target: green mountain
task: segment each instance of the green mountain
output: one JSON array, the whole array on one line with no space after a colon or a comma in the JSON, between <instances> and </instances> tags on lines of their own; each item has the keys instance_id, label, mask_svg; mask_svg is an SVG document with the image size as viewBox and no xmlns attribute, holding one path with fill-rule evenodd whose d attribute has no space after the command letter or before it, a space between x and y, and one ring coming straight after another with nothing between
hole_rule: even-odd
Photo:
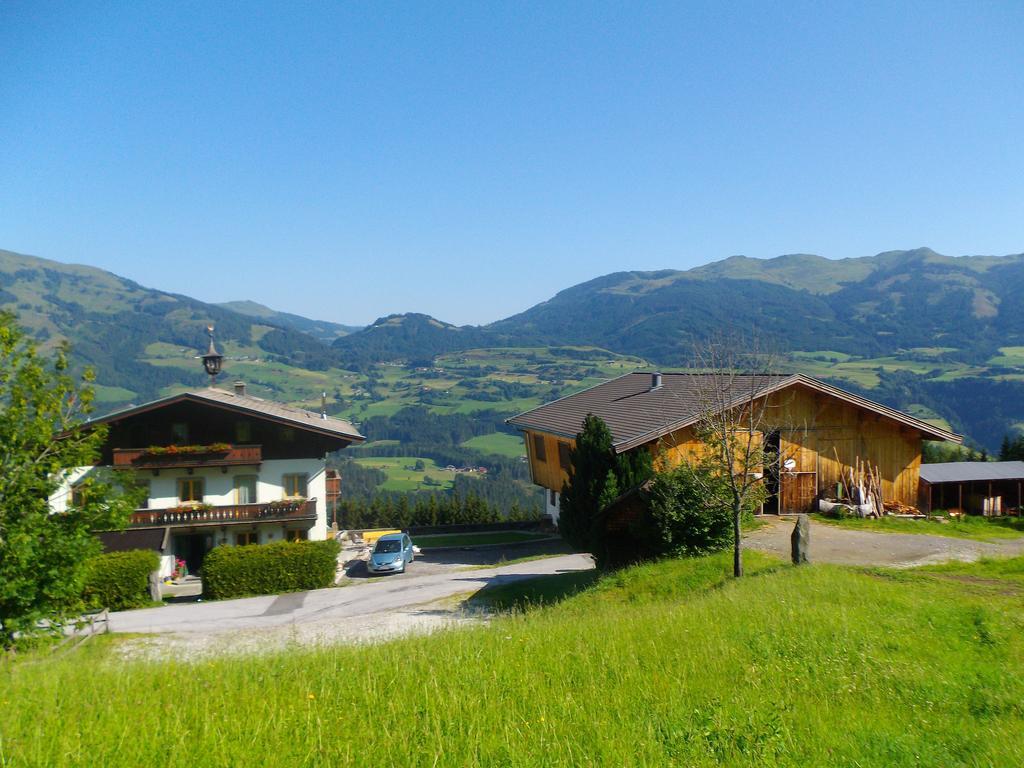
<instances>
[{"instance_id":1,"label":"green mountain","mask_svg":"<svg viewBox=\"0 0 1024 768\"><path fill-rule=\"evenodd\" d=\"M374 323L359 331L335 340L332 345L349 364L363 367L381 362L400 361L429 366L435 356L449 352L491 346L505 346L508 339L485 328L470 326L456 326L419 313L392 314L378 319Z\"/></svg>"},{"instance_id":2,"label":"green mountain","mask_svg":"<svg viewBox=\"0 0 1024 768\"><path fill-rule=\"evenodd\" d=\"M1004 432L1024 429L1024 314L1017 309L1024 282L1024 255L949 257L925 248L836 261L802 253L764 260L736 256L688 271L617 272L566 289L526 311L487 326L458 328L418 315L414 325L434 328L427 339L406 332L404 316L393 316L334 342L350 359L405 360L483 346L552 347L579 345L640 357L666 367L692 364L694 347L725 328L756 335L789 357L785 365L835 382L970 435L976 442L994 449Z\"/></svg>"},{"instance_id":3,"label":"green mountain","mask_svg":"<svg viewBox=\"0 0 1024 768\"><path fill-rule=\"evenodd\" d=\"M1024 284L1024 255L949 257L919 248L839 261L801 253L761 261L738 256L687 271L619 272L576 285L519 314L485 326L456 326L422 314L389 315L360 330L305 318L246 301L215 305L145 287L105 271L0 251L0 307L12 310L44 346L65 338L73 343L76 361L97 369L101 408L137 402L205 381L196 355L206 345L205 327L212 322L226 357L225 376L245 378L257 393L314 406L325 391L331 411L359 420L417 405L436 413L514 412L630 365L687 366L693 359L693 346L725 328L758 335L787 356L785 366L826 379L969 435L975 443L995 449L1005 432L1024 430L1024 314L1017 309Z\"/></svg>"},{"instance_id":4,"label":"green mountain","mask_svg":"<svg viewBox=\"0 0 1024 768\"><path fill-rule=\"evenodd\" d=\"M997 354L999 347L1024 343L1024 320L1014 306L1024 281L1024 256L947 258L927 249L883 253L873 257L834 261L810 255L793 255L764 260L736 257L688 271L618 272L573 287L524 312L488 326L491 330L540 343L586 343L650 358L668 366L688 363L693 345L726 326L763 336L766 340L789 351L833 350L856 356L875 357L920 347L949 347L952 358L978 363Z\"/></svg>"},{"instance_id":5,"label":"green mountain","mask_svg":"<svg viewBox=\"0 0 1024 768\"><path fill-rule=\"evenodd\" d=\"M288 328L305 333L325 343L331 343L336 339L361 329L361 326L349 326L326 321L313 320L299 315L274 310L262 304L248 300L242 300L221 303L217 305L232 311L282 327Z\"/></svg>"},{"instance_id":6,"label":"green mountain","mask_svg":"<svg viewBox=\"0 0 1024 768\"><path fill-rule=\"evenodd\" d=\"M326 371L336 364L339 357L327 344L274 318L258 318L184 296L154 290L97 268L66 264L0 250L0 308L15 312L19 321L46 349L65 339L72 343L75 363L94 367L99 385L97 395L102 407L142 401L185 387L200 385L206 380L196 356L206 345L206 325L215 325L218 343L236 369L258 369L257 379L271 380L290 368L305 371Z\"/></svg>"}]
</instances>

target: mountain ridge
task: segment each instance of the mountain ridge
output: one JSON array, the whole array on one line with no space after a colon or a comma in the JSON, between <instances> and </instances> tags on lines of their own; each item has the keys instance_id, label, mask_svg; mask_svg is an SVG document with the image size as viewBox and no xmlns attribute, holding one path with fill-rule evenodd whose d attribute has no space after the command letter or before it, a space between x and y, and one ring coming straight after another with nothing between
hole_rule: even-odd
<instances>
[{"instance_id":1,"label":"mountain ridge","mask_svg":"<svg viewBox=\"0 0 1024 768\"><path fill-rule=\"evenodd\" d=\"M301 400L355 374L366 378L365 385L345 387L339 403L362 391L372 396L383 364L429 369L437 357L474 349L553 348L573 359L572 347L597 349L646 360L665 369L694 363L693 349L724 328L755 335L787 355L787 365L905 409L942 416L961 430L974 430L990 445L1004 432L1024 428L1024 313L1016 312L1017 298L1024 289L1024 255L948 257L926 248L836 260L810 254L790 254L766 260L736 256L687 270L623 270L573 285L521 312L489 324L457 326L421 313L390 314L358 329L281 312L251 301L212 304L150 288L100 269L0 251L0 307L12 310L44 347L66 337L73 343L76 361L95 367L102 401L114 405L148 399L205 380L193 358L205 344L205 327L212 322L233 370L270 396ZM500 391L473 394L482 403L521 399L525 390L508 380Z\"/></svg>"}]
</instances>

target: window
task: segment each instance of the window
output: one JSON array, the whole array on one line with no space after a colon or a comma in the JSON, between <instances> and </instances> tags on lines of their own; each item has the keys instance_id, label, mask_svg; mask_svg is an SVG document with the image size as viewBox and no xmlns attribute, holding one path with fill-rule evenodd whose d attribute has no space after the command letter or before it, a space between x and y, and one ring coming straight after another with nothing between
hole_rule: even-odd
<instances>
[{"instance_id":1,"label":"window","mask_svg":"<svg viewBox=\"0 0 1024 768\"><path fill-rule=\"evenodd\" d=\"M286 530L286 541L293 542L305 541L307 537L307 532L303 530Z\"/></svg>"},{"instance_id":2,"label":"window","mask_svg":"<svg viewBox=\"0 0 1024 768\"><path fill-rule=\"evenodd\" d=\"M138 489L142 489L144 491L145 495L140 498L139 505L139 509L149 509L149 502L151 491L151 485L149 480L135 480L135 484Z\"/></svg>"},{"instance_id":3,"label":"window","mask_svg":"<svg viewBox=\"0 0 1024 768\"><path fill-rule=\"evenodd\" d=\"M256 532L244 532L242 533L237 533L235 537L236 545L239 546L253 545L258 543L258 536Z\"/></svg>"},{"instance_id":4,"label":"window","mask_svg":"<svg viewBox=\"0 0 1024 768\"><path fill-rule=\"evenodd\" d=\"M171 424L172 443L180 445L187 444L189 432L187 423L179 422Z\"/></svg>"},{"instance_id":5,"label":"window","mask_svg":"<svg viewBox=\"0 0 1024 768\"><path fill-rule=\"evenodd\" d=\"M86 499L85 486L84 484L77 484L71 487L70 498L70 505L73 507L80 507L84 504Z\"/></svg>"},{"instance_id":6,"label":"window","mask_svg":"<svg viewBox=\"0 0 1024 768\"><path fill-rule=\"evenodd\" d=\"M572 464L569 444L562 442L558 442L559 463L561 468L567 472L571 471Z\"/></svg>"},{"instance_id":7,"label":"window","mask_svg":"<svg viewBox=\"0 0 1024 768\"><path fill-rule=\"evenodd\" d=\"M295 498L300 497L305 498L307 495L307 475L304 473L300 474L284 474L282 480L283 493L286 498Z\"/></svg>"},{"instance_id":8,"label":"window","mask_svg":"<svg viewBox=\"0 0 1024 768\"><path fill-rule=\"evenodd\" d=\"M178 500L183 503L196 502L202 502L204 497L204 478L188 477L178 479Z\"/></svg>"},{"instance_id":9,"label":"window","mask_svg":"<svg viewBox=\"0 0 1024 768\"><path fill-rule=\"evenodd\" d=\"M253 504L257 503L257 477L254 475L239 475L234 477L235 501L238 504Z\"/></svg>"},{"instance_id":10,"label":"window","mask_svg":"<svg viewBox=\"0 0 1024 768\"><path fill-rule=\"evenodd\" d=\"M252 438L252 424L248 421L237 421L235 424L235 439L237 443L247 444L251 442Z\"/></svg>"},{"instance_id":11,"label":"window","mask_svg":"<svg viewBox=\"0 0 1024 768\"><path fill-rule=\"evenodd\" d=\"M558 496L556 491L550 489L549 494L550 502L550 506L554 507L558 507Z\"/></svg>"},{"instance_id":12,"label":"window","mask_svg":"<svg viewBox=\"0 0 1024 768\"><path fill-rule=\"evenodd\" d=\"M546 462L546 455L544 439L542 435L534 435L533 438L534 456L537 461L542 462Z\"/></svg>"}]
</instances>

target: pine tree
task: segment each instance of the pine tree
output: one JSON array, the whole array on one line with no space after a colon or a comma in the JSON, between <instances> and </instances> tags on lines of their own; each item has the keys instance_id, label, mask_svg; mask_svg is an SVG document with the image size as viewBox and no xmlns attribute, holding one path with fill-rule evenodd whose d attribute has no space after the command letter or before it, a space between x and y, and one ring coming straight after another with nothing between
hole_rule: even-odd
<instances>
[{"instance_id":1,"label":"pine tree","mask_svg":"<svg viewBox=\"0 0 1024 768\"><path fill-rule=\"evenodd\" d=\"M577 436L575 446L570 453L571 464L568 481L563 487L560 506L559 529L565 539L575 548L592 553L600 565L604 560L606 532L601 511L621 494L646 481L652 475L652 459L650 453L643 449L620 455L615 454L610 430L603 420L589 413L584 420L583 429Z\"/></svg>"}]
</instances>

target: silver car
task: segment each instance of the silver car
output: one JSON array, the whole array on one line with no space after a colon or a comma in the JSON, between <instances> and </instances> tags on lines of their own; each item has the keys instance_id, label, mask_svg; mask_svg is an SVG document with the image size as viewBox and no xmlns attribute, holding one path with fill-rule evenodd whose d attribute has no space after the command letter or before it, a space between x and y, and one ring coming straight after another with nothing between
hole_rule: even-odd
<instances>
[{"instance_id":1,"label":"silver car","mask_svg":"<svg viewBox=\"0 0 1024 768\"><path fill-rule=\"evenodd\" d=\"M397 533L393 534L387 534L379 538L370 554L367 564L367 569L370 574L391 573L404 573L408 564L414 561L415 556L411 538L406 533Z\"/></svg>"}]
</instances>

